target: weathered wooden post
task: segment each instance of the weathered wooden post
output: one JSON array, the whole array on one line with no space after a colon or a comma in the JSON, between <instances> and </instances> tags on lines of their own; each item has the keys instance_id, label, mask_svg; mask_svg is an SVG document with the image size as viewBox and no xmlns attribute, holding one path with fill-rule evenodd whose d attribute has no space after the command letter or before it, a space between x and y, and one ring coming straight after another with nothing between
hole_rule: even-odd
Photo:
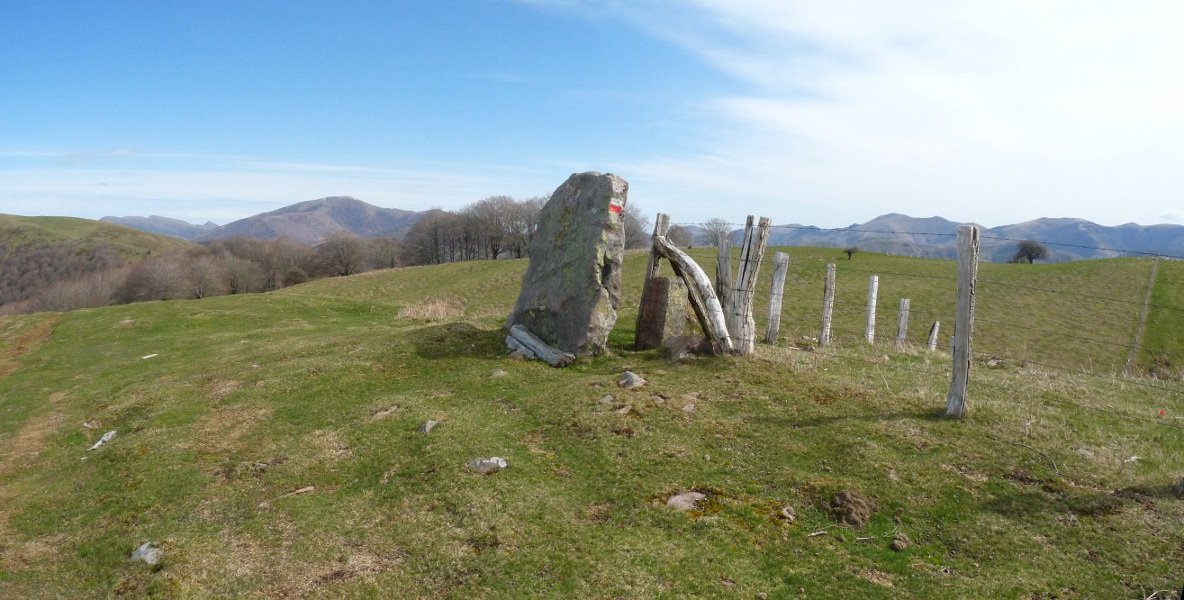
<instances>
[{"instance_id":1,"label":"weathered wooden post","mask_svg":"<svg viewBox=\"0 0 1184 600\"><path fill-rule=\"evenodd\" d=\"M832 263L827 265L827 272L824 287L824 291L822 325L819 340L819 346L822 347L829 345L831 330L835 291L836 265Z\"/></svg>"},{"instance_id":2,"label":"weathered wooden post","mask_svg":"<svg viewBox=\"0 0 1184 600\"><path fill-rule=\"evenodd\" d=\"M652 349L660 346L669 328L668 320L678 321L677 311L670 311L672 301L676 303L680 300L676 296L682 291L681 286L673 283L677 280L665 280L659 276L661 256L653 249L653 240L660 236L665 236L669 230L670 216L664 213L658 213L655 219L654 230L651 239L651 249L645 274L638 314L636 322L634 347L639 350Z\"/></svg>"},{"instance_id":3,"label":"weathered wooden post","mask_svg":"<svg viewBox=\"0 0 1184 600\"><path fill-rule=\"evenodd\" d=\"M898 349L903 349L906 343L910 304L910 299L906 298L902 298L900 302L900 311L897 334L896 341L896 345Z\"/></svg>"},{"instance_id":4,"label":"weathered wooden post","mask_svg":"<svg viewBox=\"0 0 1184 600\"><path fill-rule=\"evenodd\" d=\"M936 350L940 325L940 321L934 321L930 329L928 338L927 349L931 352Z\"/></svg>"},{"instance_id":5,"label":"weathered wooden post","mask_svg":"<svg viewBox=\"0 0 1184 600\"><path fill-rule=\"evenodd\" d=\"M687 285L689 300L704 333L717 353L734 353L734 347L727 328L725 316L708 276L692 259L662 236L653 236L653 250L662 257L670 261L672 269Z\"/></svg>"},{"instance_id":6,"label":"weathered wooden post","mask_svg":"<svg viewBox=\"0 0 1184 600\"><path fill-rule=\"evenodd\" d=\"M761 217L758 224L754 230L754 217L750 215L747 219L745 233L737 273L726 309L728 330L732 338L736 355L748 355L754 353L756 334L752 306L760 266L767 243L771 221L766 217Z\"/></svg>"},{"instance_id":7,"label":"weathered wooden post","mask_svg":"<svg viewBox=\"0 0 1184 600\"><path fill-rule=\"evenodd\" d=\"M717 257L715 291L721 305L721 309L727 314L732 288L731 250L730 239L730 234L725 234L720 237L717 248Z\"/></svg>"},{"instance_id":8,"label":"weathered wooden post","mask_svg":"<svg viewBox=\"0 0 1184 600\"><path fill-rule=\"evenodd\" d=\"M961 418L964 414L966 406L966 396L972 357L971 348L980 236L980 229L976 226L965 225L959 227L957 233L958 260L957 273L957 293L955 327L952 374L952 383L948 394L946 415Z\"/></svg>"},{"instance_id":9,"label":"weathered wooden post","mask_svg":"<svg viewBox=\"0 0 1184 600\"><path fill-rule=\"evenodd\" d=\"M789 262L789 255L783 252L777 252L774 257L774 267L772 279L767 326L764 339L765 343L776 343L779 330L779 326L782 307L783 293Z\"/></svg>"},{"instance_id":10,"label":"weathered wooden post","mask_svg":"<svg viewBox=\"0 0 1184 600\"><path fill-rule=\"evenodd\" d=\"M867 317L865 331L865 335L866 341L870 344L874 344L875 332L876 309L878 290L878 275L870 275L867 308Z\"/></svg>"}]
</instances>

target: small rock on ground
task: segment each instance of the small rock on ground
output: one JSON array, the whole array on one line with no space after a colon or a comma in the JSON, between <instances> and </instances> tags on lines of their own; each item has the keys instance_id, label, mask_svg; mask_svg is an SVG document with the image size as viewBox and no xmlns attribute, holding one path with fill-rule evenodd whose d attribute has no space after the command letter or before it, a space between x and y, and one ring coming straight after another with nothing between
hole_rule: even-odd
<instances>
[{"instance_id":1,"label":"small rock on ground","mask_svg":"<svg viewBox=\"0 0 1184 600\"><path fill-rule=\"evenodd\" d=\"M505 377L509 374L506 371L499 369L492 371L491 376L493 378L500 378Z\"/></svg>"},{"instance_id":2,"label":"small rock on ground","mask_svg":"<svg viewBox=\"0 0 1184 600\"><path fill-rule=\"evenodd\" d=\"M625 371L622 375L618 383L619 386L625 389L631 389L643 386L648 382L645 379L636 374L635 374L630 371Z\"/></svg>"},{"instance_id":3,"label":"small rock on ground","mask_svg":"<svg viewBox=\"0 0 1184 600\"><path fill-rule=\"evenodd\" d=\"M616 401L612 395L604 395L597 401L601 404L606 405L611 405Z\"/></svg>"},{"instance_id":4,"label":"small rock on ground","mask_svg":"<svg viewBox=\"0 0 1184 600\"><path fill-rule=\"evenodd\" d=\"M131 561L141 561L151 566L159 564L162 558L162 551L151 542L146 542L133 552L130 558Z\"/></svg>"},{"instance_id":5,"label":"small rock on ground","mask_svg":"<svg viewBox=\"0 0 1184 600\"><path fill-rule=\"evenodd\" d=\"M688 511L696 509L696 503L706 498L705 494L691 491L675 495L671 497L667 500L666 506L672 508L682 511Z\"/></svg>"},{"instance_id":6,"label":"small rock on ground","mask_svg":"<svg viewBox=\"0 0 1184 600\"><path fill-rule=\"evenodd\" d=\"M468 464L469 469L479 474L485 475L497 472L508 467L507 460L495 456L487 458L478 458L471 461Z\"/></svg>"},{"instance_id":7,"label":"small rock on ground","mask_svg":"<svg viewBox=\"0 0 1184 600\"><path fill-rule=\"evenodd\" d=\"M428 420L421 424L417 429L418 433L426 434L436 427L440 422L436 420Z\"/></svg>"}]
</instances>

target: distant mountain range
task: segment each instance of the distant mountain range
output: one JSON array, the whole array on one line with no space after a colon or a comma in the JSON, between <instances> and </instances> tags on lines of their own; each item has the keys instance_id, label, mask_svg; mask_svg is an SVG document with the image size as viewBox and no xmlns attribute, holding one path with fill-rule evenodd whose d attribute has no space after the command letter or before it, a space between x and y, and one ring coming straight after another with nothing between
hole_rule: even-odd
<instances>
[{"instance_id":1,"label":"distant mountain range","mask_svg":"<svg viewBox=\"0 0 1184 600\"><path fill-rule=\"evenodd\" d=\"M291 238L313 246L334 234L343 232L363 237L403 237L413 224L429 213L377 207L352 197L328 197L300 203L219 226L213 224L197 225L163 217L103 217L103 221L194 241L209 241L239 236L262 239ZM1073 218L1044 218L1022 223L983 229L981 254L984 260L1004 262L1011 258L1019 241L1032 240L1044 243L1050 251L1049 262L1155 254L1176 257L1184 256L1184 226L1167 224L1143 226L1132 223L1111 227ZM770 246L854 247L861 251L929 258L954 258L956 254L955 234L960 224L940 217L919 218L893 213L844 228L828 229L802 225L774 225L769 242ZM699 244L705 243L706 231L692 225L690 229ZM732 231L733 239L738 243L743 230Z\"/></svg>"},{"instance_id":2,"label":"distant mountain range","mask_svg":"<svg viewBox=\"0 0 1184 600\"><path fill-rule=\"evenodd\" d=\"M258 239L289 238L310 245L315 245L335 234L344 232L362 237L403 237L413 224L428 213L381 208L348 196L342 197L329 197L302 202L219 226L209 223L201 226L163 217L104 217L102 221L199 242L211 241L239 236Z\"/></svg>"},{"instance_id":3,"label":"distant mountain range","mask_svg":"<svg viewBox=\"0 0 1184 600\"><path fill-rule=\"evenodd\" d=\"M1049 248L1049 257L1043 262L1056 262L1153 254L1175 257L1184 256L1184 226L1167 224L1143 226L1131 223L1114 227L1100 225L1082 219L1062 218L1043 218L1022 223L982 229L980 254L984 261L1006 262L1015 254L1017 243L1024 240L1040 241ZM956 231L961 224L940 217L918 218L893 213L884 215L862 224L853 224L844 228L830 229L794 224L773 226L769 241L770 246L854 247L861 251L916 257L949 259L956 257ZM697 243L706 243L707 233L702 228L691 226ZM735 245L741 241L743 229L737 229L730 234Z\"/></svg>"}]
</instances>

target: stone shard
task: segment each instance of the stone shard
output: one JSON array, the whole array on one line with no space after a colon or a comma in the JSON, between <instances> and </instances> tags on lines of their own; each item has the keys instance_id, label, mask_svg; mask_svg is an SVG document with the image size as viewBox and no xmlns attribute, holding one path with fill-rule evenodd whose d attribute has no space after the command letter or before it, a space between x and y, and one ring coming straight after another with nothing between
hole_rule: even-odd
<instances>
[{"instance_id":1,"label":"stone shard","mask_svg":"<svg viewBox=\"0 0 1184 600\"><path fill-rule=\"evenodd\" d=\"M616 175L587 172L572 175L565 183L557 188L540 213L538 229L530 245L530 260L516 304L508 319L507 328L522 325L541 340L559 350L577 355L599 355L605 351L609 334L616 322L621 283L621 267L625 244L623 213L627 199L628 183Z\"/></svg>"}]
</instances>

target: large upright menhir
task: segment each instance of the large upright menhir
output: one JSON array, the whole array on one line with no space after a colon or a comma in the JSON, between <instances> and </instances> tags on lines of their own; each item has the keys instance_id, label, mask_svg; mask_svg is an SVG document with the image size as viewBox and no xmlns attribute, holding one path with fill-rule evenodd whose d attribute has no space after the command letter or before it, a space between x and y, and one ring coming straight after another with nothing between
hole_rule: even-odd
<instances>
[{"instance_id":1,"label":"large upright menhir","mask_svg":"<svg viewBox=\"0 0 1184 600\"><path fill-rule=\"evenodd\" d=\"M617 175L586 172L571 175L566 182L557 188L541 211L538 228L530 245L529 263L516 304L508 319L507 328L521 324L541 340L557 349L577 355L597 355L604 352L609 334L616 322L621 282L621 267L625 244L624 209L627 201L628 183Z\"/></svg>"}]
</instances>

